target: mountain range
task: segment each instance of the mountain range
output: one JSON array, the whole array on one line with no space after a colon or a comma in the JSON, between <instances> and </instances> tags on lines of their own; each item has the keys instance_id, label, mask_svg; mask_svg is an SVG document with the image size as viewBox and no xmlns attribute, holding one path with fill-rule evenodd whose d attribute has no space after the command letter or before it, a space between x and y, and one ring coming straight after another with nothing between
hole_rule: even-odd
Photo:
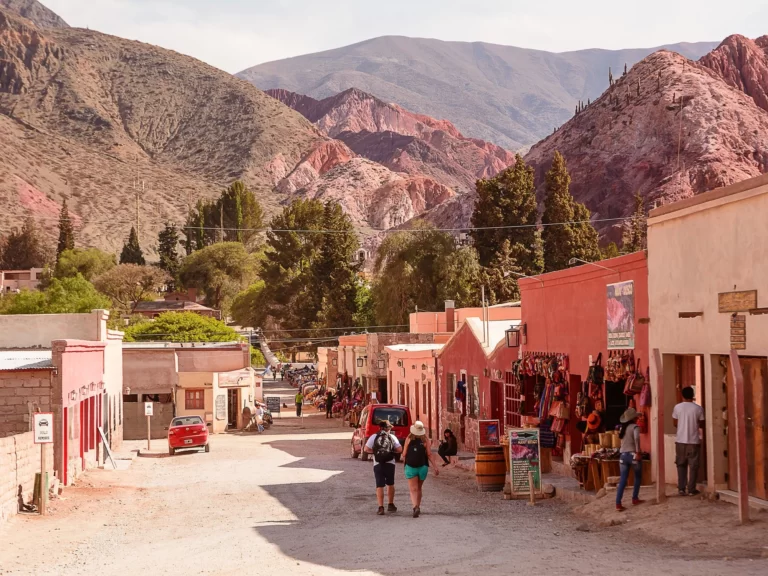
<instances>
[{"instance_id":1,"label":"mountain range","mask_svg":"<svg viewBox=\"0 0 768 576\"><path fill-rule=\"evenodd\" d=\"M539 200L543 201L543 177L557 149L567 158L575 199L586 203L605 238L616 238L618 219L630 213L634 193L641 193L651 204L669 202L768 171L768 36L752 40L736 34L709 51L709 45L676 45L678 51L590 51L558 55L512 48L396 38L355 45L358 55L391 47L391 53L380 52L380 66L363 65L344 50L295 59L284 66L285 75L312 84L319 70L339 69L315 87L325 95L297 93L293 81L264 93L250 83L176 52L87 30L73 28L34 0L0 0L0 202L0 234L32 215L52 238L63 199L67 200L77 229L78 244L117 251L139 216L141 245L152 254L159 230L168 222L181 223L198 199L216 197L232 180L241 179L255 192L269 216L296 197L338 201L374 248L377 230L406 226L417 216L449 228L468 227L475 199L474 183L513 165L516 146L534 144L524 158L536 170ZM385 78L394 73L403 85L418 77L412 92L386 81L376 93L359 86L329 91L340 78ZM516 121L529 127L514 140L497 127ZM417 88L435 98L418 101L411 99ZM626 70L619 62L642 58ZM495 108L486 97L496 91ZM309 62L318 69L300 71ZM535 136L550 122L542 139Z\"/></svg>"},{"instance_id":2,"label":"mountain range","mask_svg":"<svg viewBox=\"0 0 768 576\"><path fill-rule=\"evenodd\" d=\"M615 76L657 50L666 49L696 60L716 47L716 42L680 43L645 49L605 50L596 49L557 53L484 43L451 42L429 39L386 36L332 50L261 64L240 72L238 76L251 82L263 90L281 88L320 99L328 98L351 88L356 88L420 114L448 119L467 135L492 142L511 150L529 147L571 118L578 102L597 99L609 85L609 67Z\"/></svg>"}]
</instances>

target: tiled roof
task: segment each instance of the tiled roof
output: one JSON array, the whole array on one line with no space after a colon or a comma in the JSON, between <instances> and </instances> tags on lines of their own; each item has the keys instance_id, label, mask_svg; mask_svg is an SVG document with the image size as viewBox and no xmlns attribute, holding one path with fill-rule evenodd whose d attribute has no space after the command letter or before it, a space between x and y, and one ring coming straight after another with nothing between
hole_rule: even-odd
<instances>
[{"instance_id":1,"label":"tiled roof","mask_svg":"<svg viewBox=\"0 0 768 576\"><path fill-rule=\"evenodd\" d=\"M49 350L5 350L0 352L0 371L48 370L54 369L55 367L52 362L52 352Z\"/></svg>"}]
</instances>

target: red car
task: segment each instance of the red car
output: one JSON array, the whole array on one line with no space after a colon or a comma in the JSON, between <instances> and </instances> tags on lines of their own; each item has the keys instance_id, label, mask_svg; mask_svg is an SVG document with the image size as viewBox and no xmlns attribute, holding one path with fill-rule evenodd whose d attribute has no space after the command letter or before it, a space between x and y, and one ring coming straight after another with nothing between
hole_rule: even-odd
<instances>
[{"instance_id":1,"label":"red car","mask_svg":"<svg viewBox=\"0 0 768 576\"><path fill-rule=\"evenodd\" d=\"M203 448L205 452L210 452L209 441L209 433L206 425L200 416L180 416L173 419L168 429L168 436L169 454L174 455L177 450L182 449Z\"/></svg>"},{"instance_id":2,"label":"red car","mask_svg":"<svg viewBox=\"0 0 768 576\"><path fill-rule=\"evenodd\" d=\"M373 456L363 450L365 444L370 437L380 431L379 423L383 420L389 420L393 426L393 432L403 446L410 431L412 420L408 407L400 405L388 404L377 404L365 407L361 413L360 424L353 433L351 444L351 458L356 458L361 454L363 462L368 460ZM398 462L401 455L397 455Z\"/></svg>"}]
</instances>

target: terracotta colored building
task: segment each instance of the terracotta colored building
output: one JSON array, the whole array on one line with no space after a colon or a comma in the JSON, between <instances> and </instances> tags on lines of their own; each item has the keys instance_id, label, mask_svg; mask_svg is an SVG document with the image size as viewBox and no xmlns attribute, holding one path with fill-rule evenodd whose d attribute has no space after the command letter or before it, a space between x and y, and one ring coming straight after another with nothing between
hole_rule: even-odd
<instances>
[{"instance_id":1,"label":"terracotta colored building","mask_svg":"<svg viewBox=\"0 0 768 576\"><path fill-rule=\"evenodd\" d=\"M621 318L627 332L613 331L611 339L613 353L627 354L632 352L645 373L649 361L648 294L648 266L645 252L632 254L520 280L522 311L521 353L535 355L564 355L568 359L570 374L569 406L571 413L565 433L565 449L561 460L567 465L560 468L553 462L556 472L569 473L568 463L571 454L581 450L581 434L576 431L575 401L592 363L602 354L603 367L607 364L609 353L609 285L631 282L631 296ZM605 384L606 424L618 424L618 418L627 405L627 398L623 393L623 385ZM527 416L534 416L529 410L533 403L512 399L513 410L506 415L507 424L516 424ZM643 449L650 451L650 434L643 434ZM628 293L629 284L621 284ZM526 412L521 414L517 408L521 406Z\"/></svg>"}]
</instances>

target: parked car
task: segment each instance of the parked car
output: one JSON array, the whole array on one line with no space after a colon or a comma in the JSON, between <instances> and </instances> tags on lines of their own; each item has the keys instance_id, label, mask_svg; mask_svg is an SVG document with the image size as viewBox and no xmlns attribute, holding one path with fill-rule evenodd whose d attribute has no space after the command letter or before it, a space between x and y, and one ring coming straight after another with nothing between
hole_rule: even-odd
<instances>
[{"instance_id":1,"label":"parked car","mask_svg":"<svg viewBox=\"0 0 768 576\"><path fill-rule=\"evenodd\" d=\"M373 457L364 451L364 446L370 436L379 432L381 420L389 420L393 426L393 432L403 446L409 433L412 420L409 408L405 406L392 404L378 404L365 407L360 415L360 423L354 431L351 442L351 455L353 459L361 455L364 462ZM400 455L397 455L397 460L400 461Z\"/></svg>"},{"instance_id":2,"label":"parked car","mask_svg":"<svg viewBox=\"0 0 768 576\"><path fill-rule=\"evenodd\" d=\"M180 416L173 419L168 429L168 436L169 454L173 456L178 449L198 449L203 448L205 452L210 452L209 439L209 433L206 424L200 416Z\"/></svg>"}]
</instances>

